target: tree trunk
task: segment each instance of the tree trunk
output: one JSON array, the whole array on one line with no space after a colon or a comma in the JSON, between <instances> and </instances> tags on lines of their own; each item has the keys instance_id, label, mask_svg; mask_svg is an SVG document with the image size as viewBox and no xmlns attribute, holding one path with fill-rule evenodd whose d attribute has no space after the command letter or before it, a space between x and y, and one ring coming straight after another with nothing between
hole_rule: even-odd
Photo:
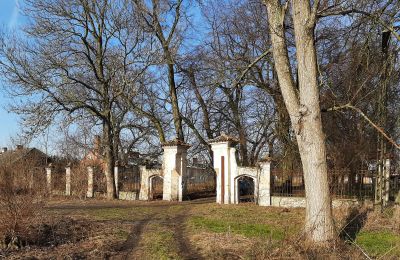
<instances>
[{"instance_id":1,"label":"tree trunk","mask_svg":"<svg viewBox=\"0 0 400 260\"><path fill-rule=\"evenodd\" d=\"M314 43L314 37L315 17L311 11L309 0L302 0L292 1L294 26L295 30L296 51L299 75L299 94L297 94L291 71L286 43L284 24L285 9L281 5L279 0L266 1L275 65L281 90L283 95L286 107L289 113L292 125L295 131L303 168L306 193L306 216L305 231L308 239L318 245L323 245L328 241L334 239L334 230L327 172L325 139L323 134L319 103L319 92L317 80L317 68L316 53Z\"/></svg>"},{"instance_id":2,"label":"tree trunk","mask_svg":"<svg viewBox=\"0 0 400 260\"><path fill-rule=\"evenodd\" d=\"M169 84L171 100L174 124L178 140L183 141L184 141L184 137L182 125L182 119L180 115L178 100L175 81L174 76L174 71L173 64L168 64L168 72ZM173 61L171 57L168 61ZM169 54L168 57L170 56Z\"/></svg>"},{"instance_id":3,"label":"tree trunk","mask_svg":"<svg viewBox=\"0 0 400 260\"><path fill-rule=\"evenodd\" d=\"M316 53L314 41L315 17L312 16L309 0L303 0L301 1L293 1L293 18L295 31L296 51L298 66L298 82L300 94L300 112L298 121L299 125L296 136L299 146L300 155L302 159L306 193L306 229L310 234L313 241L326 241L334 238L334 233L328 177L327 172L326 154L325 137L322 128L322 124L319 101L319 94Z\"/></svg>"},{"instance_id":4,"label":"tree trunk","mask_svg":"<svg viewBox=\"0 0 400 260\"><path fill-rule=\"evenodd\" d=\"M113 175L114 167L113 142L112 131L110 126L108 122L105 122L103 126L103 138L104 160L104 171L106 179L107 195L107 199L111 200L115 198L116 198L115 190L114 173Z\"/></svg>"}]
</instances>

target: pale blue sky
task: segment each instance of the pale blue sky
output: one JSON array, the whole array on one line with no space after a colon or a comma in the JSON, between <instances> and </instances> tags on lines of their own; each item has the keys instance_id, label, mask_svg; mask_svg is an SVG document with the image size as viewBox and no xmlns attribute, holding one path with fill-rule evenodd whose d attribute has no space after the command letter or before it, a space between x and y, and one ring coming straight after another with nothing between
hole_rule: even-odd
<instances>
[{"instance_id":1,"label":"pale blue sky","mask_svg":"<svg viewBox=\"0 0 400 260\"><path fill-rule=\"evenodd\" d=\"M0 139L0 147L6 146L10 146L10 137L15 136L19 129L18 122L18 117L12 113L8 113L6 108L12 101L7 96L3 90L3 82L0 80ZM19 12L19 0L0 0L0 27L9 30L17 30L21 23L21 15Z\"/></svg>"}]
</instances>

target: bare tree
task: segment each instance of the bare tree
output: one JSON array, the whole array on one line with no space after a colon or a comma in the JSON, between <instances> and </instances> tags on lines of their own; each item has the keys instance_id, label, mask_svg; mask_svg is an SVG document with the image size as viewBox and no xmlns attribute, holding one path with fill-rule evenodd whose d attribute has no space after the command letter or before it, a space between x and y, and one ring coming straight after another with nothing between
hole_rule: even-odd
<instances>
[{"instance_id":1,"label":"bare tree","mask_svg":"<svg viewBox=\"0 0 400 260\"><path fill-rule=\"evenodd\" d=\"M168 78L169 96L171 102L174 126L175 126L176 136L179 140L184 141L184 137L181 114L180 115L176 80L175 79L175 73L176 57L179 46L179 26L183 17L183 0L174 1L164 0L153 0L148 2L140 0L135 0L133 1L144 23L146 29L153 34L157 38L163 52L163 56L162 63L166 65Z\"/></svg>"},{"instance_id":2,"label":"bare tree","mask_svg":"<svg viewBox=\"0 0 400 260\"><path fill-rule=\"evenodd\" d=\"M110 199L115 196L113 179L115 127L118 117L114 112L117 99L125 91L132 91L133 84L120 84L126 81L126 76L140 75L143 69L142 62L138 63L138 53L145 52L144 39L139 31L127 19L134 20L130 6L124 1L93 1L89 0L81 1L46 0L32 1L28 0L25 11L33 22L25 29L26 40L8 41L1 50L1 70L11 85L16 86L13 90L17 96L33 97L15 109L27 117L33 126L47 126L58 116L65 114L78 115L82 112L90 115L101 123L102 133L102 143L104 152L105 174L107 181L107 195Z\"/></svg>"},{"instance_id":3,"label":"bare tree","mask_svg":"<svg viewBox=\"0 0 400 260\"><path fill-rule=\"evenodd\" d=\"M295 131L303 168L306 192L306 217L305 230L309 239L319 245L335 238L327 171L325 139L322 129L319 100L319 89L317 80L318 76L314 32L319 1L315 1L312 7L309 0L292 1L292 16L294 24L296 52L298 67L298 91L296 88L290 66L285 34L285 20L288 4L283 5L277 0L265 1L268 11L268 16L276 71L285 103L290 116L292 125Z\"/></svg>"}]
</instances>

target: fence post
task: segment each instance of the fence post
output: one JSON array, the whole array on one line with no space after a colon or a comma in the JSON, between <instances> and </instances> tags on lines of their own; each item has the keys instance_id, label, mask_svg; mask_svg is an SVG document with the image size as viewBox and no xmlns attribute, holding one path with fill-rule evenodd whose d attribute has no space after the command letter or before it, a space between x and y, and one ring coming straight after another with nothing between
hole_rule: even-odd
<instances>
[{"instance_id":1,"label":"fence post","mask_svg":"<svg viewBox=\"0 0 400 260\"><path fill-rule=\"evenodd\" d=\"M88 175L88 185L86 197L91 198L93 198L94 194L93 189L94 176L93 175L93 166L88 166L87 169L88 173L87 177Z\"/></svg>"},{"instance_id":2,"label":"fence post","mask_svg":"<svg viewBox=\"0 0 400 260\"><path fill-rule=\"evenodd\" d=\"M52 164L50 163L46 169L46 184L48 193L51 195L52 191Z\"/></svg>"},{"instance_id":3,"label":"fence post","mask_svg":"<svg viewBox=\"0 0 400 260\"><path fill-rule=\"evenodd\" d=\"M149 178L146 168L146 166L142 165L143 166L139 166L140 176L140 187L139 196L139 200L149 200L149 189L148 176Z\"/></svg>"},{"instance_id":4,"label":"fence post","mask_svg":"<svg viewBox=\"0 0 400 260\"><path fill-rule=\"evenodd\" d=\"M265 158L259 162L260 168L259 183L258 188L259 186L258 197L258 204L261 206L271 206L271 171L270 167L271 163L271 159L269 158Z\"/></svg>"},{"instance_id":5,"label":"fence post","mask_svg":"<svg viewBox=\"0 0 400 260\"><path fill-rule=\"evenodd\" d=\"M65 194L66 196L70 196L71 194L71 167L69 163L65 169L66 169L66 189Z\"/></svg>"},{"instance_id":6,"label":"fence post","mask_svg":"<svg viewBox=\"0 0 400 260\"><path fill-rule=\"evenodd\" d=\"M117 160L115 163L114 171L114 175L115 189L117 197L118 199L119 197L119 163Z\"/></svg>"},{"instance_id":7,"label":"fence post","mask_svg":"<svg viewBox=\"0 0 400 260\"><path fill-rule=\"evenodd\" d=\"M385 186L385 193L384 202L384 206L386 206L389 201L390 189L390 168L391 164L390 159L386 159L385 162L384 170Z\"/></svg>"}]
</instances>

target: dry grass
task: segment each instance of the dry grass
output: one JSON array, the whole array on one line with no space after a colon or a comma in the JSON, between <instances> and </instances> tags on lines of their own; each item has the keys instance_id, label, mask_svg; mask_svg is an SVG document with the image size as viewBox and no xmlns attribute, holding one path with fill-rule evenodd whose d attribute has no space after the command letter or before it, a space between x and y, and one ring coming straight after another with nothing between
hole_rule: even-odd
<instances>
[{"instance_id":1,"label":"dry grass","mask_svg":"<svg viewBox=\"0 0 400 260\"><path fill-rule=\"evenodd\" d=\"M11 249L20 248L34 240L36 233L32 226L41 224L43 219L42 211L44 203L44 199L47 194L47 190L39 186L34 186L35 182L35 176L32 176L30 172L23 169L9 168L3 165L0 170L0 249Z\"/></svg>"},{"instance_id":2,"label":"dry grass","mask_svg":"<svg viewBox=\"0 0 400 260\"><path fill-rule=\"evenodd\" d=\"M381 214L365 209L339 209L334 211L337 226L342 228L344 223L358 214L364 216L362 225L353 243L338 240L331 243L328 249L317 249L306 243L301 231L304 217L304 209L285 209L273 207L261 207L251 204L229 205L219 205L212 202L202 201L171 203L159 201L153 202L144 202L102 201L96 200L80 201L65 200L50 202L44 213L53 219L55 234L65 234L66 240L47 246L39 245L10 253L9 257L65 258L128 259L199 259L364 259L368 256L386 259L398 259L400 255L396 248L397 238L400 242L396 217L397 211L393 210ZM64 225L56 223L70 223L71 230L58 228Z\"/></svg>"}]
</instances>

